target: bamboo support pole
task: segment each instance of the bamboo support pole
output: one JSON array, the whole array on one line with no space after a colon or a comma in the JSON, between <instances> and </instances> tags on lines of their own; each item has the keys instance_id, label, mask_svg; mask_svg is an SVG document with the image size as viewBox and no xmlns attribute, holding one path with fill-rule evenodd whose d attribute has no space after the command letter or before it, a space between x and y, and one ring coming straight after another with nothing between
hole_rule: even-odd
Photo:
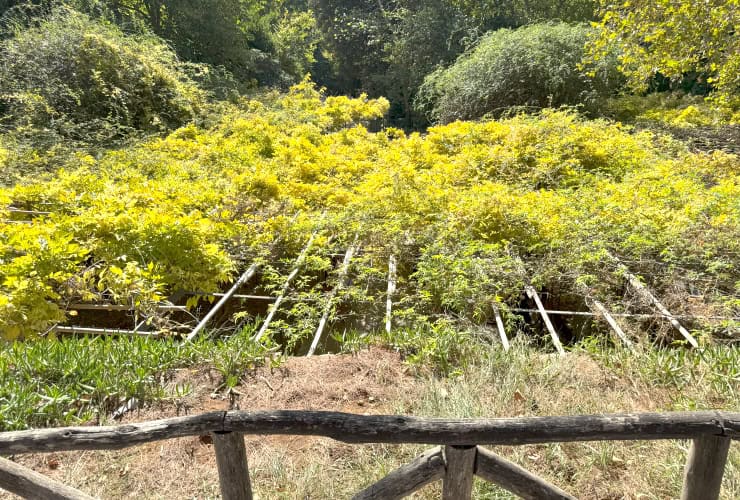
<instances>
[{"instance_id":1,"label":"bamboo support pole","mask_svg":"<svg viewBox=\"0 0 740 500\"><path fill-rule=\"evenodd\" d=\"M541 300L533 286L527 286L525 289L528 296L534 300L552 339L553 344L560 355L564 355L565 353L564 349L556 331L555 330L552 324Z\"/></svg>"},{"instance_id":2,"label":"bamboo support pole","mask_svg":"<svg viewBox=\"0 0 740 500\"><path fill-rule=\"evenodd\" d=\"M597 300L593 300L593 308L597 310L595 311L602 316L616 334L617 336L625 345L631 349L635 349L634 348L633 344L611 314L601 302Z\"/></svg>"},{"instance_id":3,"label":"bamboo support pole","mask_svg":"<svg viewBox=\"0 0 740 500\"><path fill-rule=\"evenodd\" d=\"M0 487L10 492L25 498L48 500L93 500L91 496L85 494L78 490L52 480L43 475L4 458L0 458Z\"/></svg>"},{"instance_id":4,"label":"bamboo support pole","mask_svg":"<svg viewBox=\"0 0 740 500\"><path fill-rule=\"evenodd\" d=\"M652 303L658 310L671 324L694 348L700 347L697 341L688 331L650 291L635 275L631 273L625 265L620 263L619 268L624 274L630 286L640 295L645 299Z\"/></svg>"},{"instance_id":5,"label":"bamboo support pole","mask_svg":"<svg viewBox=\"0 0 740 500\"><path fill-rule=\"evenodd\" d=\"M284 283L280 293L277 297L259 331L254 337L255 342L261 340L267 332L276 312L287 294L293 280L297 276L304 261L313 244L316 234L314 231L309 240L297 259L293 269Z\"/></svg>"},{"instance_id":6,"label":"bamboo support pole","mask_svg":"<svg viewBox=\"0 0 740 500\"><path fill-rule=\"evenodd\" d=\"M345 254L344 259L339 274L339 280L337 286L332 290L327 298L325 308L316 331L312 342L307 353L308 357L313 356L321 338L329 317L334 300L337 294L343 287L348 273L351 260L357 248L354 244L350 246Z\"/></svg>"},{"instance_id":7,"label":"bamboo support pole","mask_svg":"<svg viewBox=\"0 0 740 500\"><path fill-rule=\"evenodd\" d=\"M212 434L218 471L222 500L253 500L245 445L243 435L236 432L228 432L222 433L216 432Z\"/></svg>"},{"instance_id":8,"label":"bamboo support pole","mask_svg":"<svg viewBox=\"0 0 740 500\"><path fill-rule=\"evenodd\" d=\"M475 474L485 480L493 483L526 500L575 500L575 498L557 487L547 482L516 464L501 457L482 447L478 447L475 468Z\"/></svg>"},{"instance_id":9,"label":"bamboo support pole","mask_svg":"<svg viewBox=\"0 0 740 500\"><path fill-rule=\"evenodd\" d=\"M237 290L254 276L258 268L258 264L254 263L246 270L234 284L230 290L224 295L184 340L191 341L204 329L207 324L225 304L234 294Z\"/></svg>"},{"instance_id":10,"label":"bamboo support pole","mask_svg":"<svg viewBox=\"0 0 740 500\"><path fill-rule=\"evenodd\" d=\"M679 319L700 319L709 320L732 321L740 321L740 317L720 316L694 315L674 315L673 317ZM551 315L582 316L587 317L595 317L600 315L599 313L590 311L576 311L556 310L546 309L546 314ZM667 319L664 315L660 314L619 313L610 313L612 317L629 318L656 319ZM508 308L509 311L519 313L539 313L539 309L523 308Z\"/></svg>"},{"instance_id":11,"label":"bamboo support pole","mask_svg":"<svg viewBox=\"0 0 740 500\"><path fill-rule=\"evenodd\" d=\"M510 348L509 340L508 340L504 326L503 319L502 319L498 305L494 304L492 305L498 332L503 346L505 351L508 351Z\"/></svg>"},{"instance_id":12,"label":"bamboo support pole","mask_svg":"<svg viewBox=\"0 0 740 500\"><path fill-rule=\"evenodd\" d=\"M443 478L445 473L445 464L441 448L437 447L426 452L412 462L395 470L380 480L353 496L353 500L394 500L403 498L412 494L426 485Z\"/></svg>"},{"instance_id":13,"label":"bamboo support pole","mask_svg":"<svg viewBox=\"0 0 740 500\"><path fill-rule=\"evenodd\" d=\"M387 293L385 327L387 333L390 334L392 322L392 306L393 296L396 292L397 280L397 264L395 256L391 255L389 258L388 269L388 282Z\"/></svg>"},{"instance_id":14,"label":"bamboo support pole","mask_svg":"<svg viewBox=\"0 0 740 500\"><path fill-rule=\"evenodd\" d=\"M731 440L727 437L717 436L703 436L693 440L684 473L684 483L681 500L715 500L719 498L722 480Z\"/></svg>"},{"instance_id":15,"label":"bamboo support pole","mask_svg":"<svg viewBox=\"0 0 740 500\"><path fill-rule=\"evenodd\" d=\"M470 500L472 493L473 482L477 449L477 446L445 446L445 461L446 469L443 484L443 489L442 496L443 500Z\"/></svg>"}]
</instances>

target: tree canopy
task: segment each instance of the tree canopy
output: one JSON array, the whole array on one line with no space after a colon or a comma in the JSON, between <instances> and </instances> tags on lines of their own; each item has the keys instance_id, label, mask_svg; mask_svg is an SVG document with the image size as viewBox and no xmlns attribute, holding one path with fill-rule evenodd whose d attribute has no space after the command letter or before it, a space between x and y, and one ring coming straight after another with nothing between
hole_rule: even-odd
<instances>
[{"instance_id":1,"label":"tree canopy","mask_svg":"<svg viewBox=\"0 0 740 500\"><path fill-rule=\"evenodd\" d=\"M740 0L708 0L699 2L690 0L635 0L619 3L602 0L600 29L591 46L591 55L597 59L602 57L616 46L621 51L620 68L630 80L633 87L639 90L646 90L649 80L659 73L676 81L689 72L697 72L715 88L721 103L740 108L740 4Z\"/></svg>"}]
</instances>

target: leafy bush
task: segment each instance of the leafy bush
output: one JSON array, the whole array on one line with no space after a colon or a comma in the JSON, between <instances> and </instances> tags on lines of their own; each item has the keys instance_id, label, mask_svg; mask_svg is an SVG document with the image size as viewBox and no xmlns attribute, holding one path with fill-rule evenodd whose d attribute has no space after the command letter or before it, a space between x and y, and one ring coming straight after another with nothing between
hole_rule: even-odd
<instances>
[{"instance_id":1,"label":"leafy bush","mask_svg":"<svg viewBox=\"0 0 740 500\"><path fill-rule=\"evenodd\" d=\"M0 68L0 124L7 129L14 129L18 134L34 136L54 136L97 145L111 144L135 133L157 133L178 127L192 119L203 94L181 72L176 58L170 49L154 37L125 35L115 27L94 21L74 11L59 8L35 27L16 30L15 36L0 43L0 55L5 63Z\"/></svg>"},{"instance_id":2,"label":"leafy bush","mask_svg":"<svg viewBox=\"0 0 740 500\"><path fill-rule=\"evenodd\" d=\"M506 29L495 31L484 37L472 51L462 56L449 68L441 68L426 77L417 97L416 107L427 112L434 121L446 123L458 119L473 119L489 114L499 115L508 108L521 106L541 108L583 104L588 108L596 105L599 100L614 93L620 86L621 80L614 61L605 59L598 68L591 68L594 77L588 76L580 65L590 30L587 26L550 23L534 25L513 30Z\"/></svg>"}]
</instances>

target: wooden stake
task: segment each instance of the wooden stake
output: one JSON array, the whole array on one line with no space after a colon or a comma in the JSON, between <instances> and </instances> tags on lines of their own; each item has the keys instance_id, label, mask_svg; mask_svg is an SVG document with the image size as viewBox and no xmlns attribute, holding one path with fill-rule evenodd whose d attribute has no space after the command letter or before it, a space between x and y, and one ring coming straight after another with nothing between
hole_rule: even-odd
<instances>
[{"instance_id":1,"label":"wooden stake","mask_svg":"<svg viewBox=\"0 0 740 500\"><path fill-rule=\"evenodd\" d=\"M477 446L445 446L445 454L446 470L443 483L443 500L469 500L472 494L473 480L477 450Z\"/></svg>"},{"instance_id":2,"label":"wooden stake","mask_svg":"<svg viewBox=\"0 0 740 500\"><path fill-rule=\"evenodd\" d=\"M51 500L93 500L93 498L75 489L52 480L43 475L4 458L0 458L0 487L24 498Z\"/></svg>"},{"instance_id":3,"label":"wooden stake","mask_svg":"<svg viewBox=\"0 0 740 500\"><path fill-rule=\"evenodd\" d=\"M227 500L252 500L252 493L245 445L243 435L236 432L229 432L221 433L212 433L217 463L222 499Z\"/></svg>"},{"instance_id":4,"label":"wooden stake","mask_svg":"<svg viewBox=\"0 0 740 500\"><path fill-rule=\"evenodd\" d=\"M681 325L677 318L672 315L667 309L634 274L632 274L624 264L618 263L619 268L624 274L630 286L640 295L645 299L652 303L666 319L668 319L673 327L680 332L683 337L695 348L699 347L697 340L690 334L686 328Z\"/></svg>"},{"instance_id":5,"label":"wooden stake","mask_svg":"<svg viewBox=\"0 0 740 500\"><path fill-rule=\"evenodd\" d=\"M727 437L706 435L693 440L684 473L684 483L681 500L715 500L719 498L722 480L731 440Z\"/></svg>"},{"instance_id":6,"label":"wooden stake","mask_svg":"<svg viewBox=\"0 0 740 500\"><path fill-rule=\"evenodd\" d=\"M475 470L476 475L505 489L526 500L561 500L565 499L575 500L575 498L553 485L524 469L518 465L503 458L482 447L478 447L477 452Z\"/></svg>"},{"instance_id":7,"label":"wooden stake","mask_svg":"<svg viewBox=\"0 0 740 500\"><path fill-rule=\"evenodd\" d=\"M250 266L240 277L234 284L230 290L225 294L185 339L188 342L195 338L206 325L234 294L237 290L254 276L259 266L259 265L255 263Z\"/></svg>"},{"instance_id":8,"label":"wooden stake","mask_svg":"<svg viewBox=\"0 0 740 500\"><path fill-rule=\"evenodd\" d=\"M428 484L443 478L445 473L445 465L441 448L437 447L426 452L412 462L395 470L379 481L368 487L354 496L352 500L392 500L404 498Z\"/></svg>"},{"instance_id":9,"label":"wooden stake","mask_svg":"<svg viewBox=\"0 0 740 500\"><path fill-rule=\"evenodd\" d=\"M309 240L297 259L294 268L284 283L280 293L270 310L258 333L254 336L254 340L257 341L261 340L267 332L275 314L285 297L289 289L293 279L297 276L304 261L313 244L316 234L314 231Z\"/></svg>"},{"instance_id":10,"label":"wooden stake","mask_svg":"<svg viewBox=\"0 0 740 500\"><path fill-rule=\"evenodd\" d=\"M386 323L385 327L388 334L391 332L392 314L392 298L395 293L397 284L396 278L397 268L396 257L392 254L389 258L388 271L388 285L387 292L386 315Z\"/></svg>"},{"instance_id":11,"label":"wooden stake","mask_svg":"<svg viewBox=\"0 0 740 500\"><path fill-rule=\"evenodd\" d=\"M339 281L336 287L331 292L327 299L325 309L314 336L314 338L307 354L308 358L313 355L318 345L329 317L334 300L337 294L344 286L345 280L348 273L350 262L356 250L356 246L354 244L349 247L344 257L343 263L339 275Z\"/></svg>"},{"instance_id":12,"label":"wooden stake","mask_svg":"<svg viewBox=\"0 0 740 500\"><path fill-rule=\"evenodd\" d=\"M593 300L593 308L597 310L595 311L602 316L625 345L629 347L630 349L634 349L633 344L621 328L610 313L602 303L597 300Z\"/></svg>"},{"instance_id":13,"label":"wooden stake","mask_svg":"<svg viewBox=\"0 0 740 500\"><path fill-rule=\"evenodd\" d=\"M541 300L533 286L528 286L524 289L529 297L534 300L546 326L549 332L556 349L560 355L564 355L565 352L561 342L552 324Z\"/></svg>"},{"instance_id":14,"label":"wooden stake","mask_svg":"<svg viewBox=\"0 0 740 500\"><path fill-rule=\"evenodd\" d=\"M507 351L511 348L506 334L503 321L500 312L499 308L497 304L492 305L496 323L498 332L503 346L505 351Z\"/></svg>"}]
</instances>

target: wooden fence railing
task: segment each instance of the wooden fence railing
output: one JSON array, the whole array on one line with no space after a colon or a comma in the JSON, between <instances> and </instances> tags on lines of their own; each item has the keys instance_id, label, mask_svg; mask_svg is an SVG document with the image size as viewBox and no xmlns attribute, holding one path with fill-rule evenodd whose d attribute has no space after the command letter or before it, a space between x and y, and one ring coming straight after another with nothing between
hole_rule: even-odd
<instances>
[{"instance_id":1,"label":"wooden fence railing","mask_svg":"<svg viewBox=\"0 0 740 500\"><path fill-rule=\"evenodd\" d=\"M524 498L576 498L479 445L512 445L582 441L692 439L693 443L686 463L682 499L717 499L731 440L740 438L740 414L717 411L482 419L434 419L397 416L372 416L320 411L269 411L259 412L221 411L192 416L106 427L73 427L0 433L0 455L67 451L120 449L154 441L212 433L223 499L252 499L252 493L243 434L274 435L304 435L323 436L350 443L420 443L440 446L429 451L357 494L355 499L380 499L401 498L436 480L443 480L443 499L456 500L470 498L474 474ZM0 459L0 487L20 495L34 498L87 499L91 497L5 459Z\"/></svg>"}]
</instances>

